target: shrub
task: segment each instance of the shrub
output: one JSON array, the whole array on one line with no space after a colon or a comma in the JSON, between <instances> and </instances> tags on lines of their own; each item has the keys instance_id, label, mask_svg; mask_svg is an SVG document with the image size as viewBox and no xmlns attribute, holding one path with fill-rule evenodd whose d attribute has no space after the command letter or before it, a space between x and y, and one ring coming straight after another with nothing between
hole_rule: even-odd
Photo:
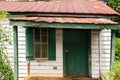
<instances>
[{"instance_id":1,"label":"shrub","mask_svg":"<svg viewBox=\"0 0 120 80\"><path fill-rule=\"evenodd\" d=\"M116 38L116 42L115 55L115 60L119 60L120 62L120 38Z\"/></svg>"},{"instance_id":2,"label":"shrub","mask_svg":"<svg viewBox=\"0 0 120 80\"><path fill-rule=\"evenodd\" d=\"M7 54L6 44L11 44L11 42L10 35L11 37L10 33L10 31L11 33L10 28L4 26L4 24L5 24L7 19L5 19L5 17L7 13L8 12L6 12L1 9L0 10L0 80L15 80L13 78L13 74L9 59L8 52Z\"/></svg>"},{"instance_id":3,"label":"shrub","mask_svg":"<svg viewBox=\"0 0 120 80\"><path fill-rule=\"evenodd\" d=\"M102 73L102 79L105 80L120 80L120 38L116 38L116 42L115 55L115 60L114 64L111 69L111 71Z\"/></svg>"},{"instance_id":4,"label":"shrub","mask_svg":"<svg viewBox=\"0 0 120 80\"><path fill-rule=\"evenodd\" d=\"M113 67L112 67L111 71L102 73L101 78L102 76L102 80L120 80L120 61L118 61L116 60Z\"/></svg>"},{"instance_id":5,"label":"shrub","mask_svg":"<svg viewBox=\"0 0 120 80\"><path fill-rule=\"evenodd\" d=\"M120 61L116 60L112 69L112 70L114 73L114 79L112 80L120 80Z\"/></svg>"}]
</instances>

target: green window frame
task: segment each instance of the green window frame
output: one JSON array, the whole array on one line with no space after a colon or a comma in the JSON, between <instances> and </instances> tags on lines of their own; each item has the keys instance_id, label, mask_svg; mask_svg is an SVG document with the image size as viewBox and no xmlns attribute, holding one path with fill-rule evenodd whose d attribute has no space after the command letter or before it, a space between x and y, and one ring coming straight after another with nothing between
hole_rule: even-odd
<instances>
[{"instance_id":1,"label":"green window frame","mask_svg":"<svg viewBox=\"0 0 120 80\"><path fill-rule=\"evenodd\" d=\"M55 29L51 28L50 29L44 28L39 28L27 27L25 31L26 31L26 60L56 60L56 46L55 33ZM39 49L35 49L39 47L35 47L35 45L39 45L40 48ZM46 30L45 33L43 30ZM38 30L38 34L37 32ZM43 31L43 33L41 32ZM37 55L36 53L37 51ZM40 52L40 56L39 54ZM41 35L38 35L39 34ZM45 46L47 47L44 47Z\"/></svg>"},{"instance_id":2,"label":"green window frame","mask_svg":"<svg viewBox=\"0 0 120 80\"><path fill-rule=\"evenodd\" d=\"M33 37L34 35L33 40L34 44L33 42L34 46L34 59L37 60L47 60L48 58L48 29L46 28L34 28L33 31Z\"/></svg>"}]
</instances>

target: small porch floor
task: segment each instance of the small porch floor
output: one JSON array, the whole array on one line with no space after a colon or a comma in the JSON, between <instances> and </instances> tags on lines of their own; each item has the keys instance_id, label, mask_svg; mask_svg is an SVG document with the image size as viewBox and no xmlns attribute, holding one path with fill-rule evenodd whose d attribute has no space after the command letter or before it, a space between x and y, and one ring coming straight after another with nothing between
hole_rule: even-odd
<instances>
[{"instance_id":1,"label":"small porch floor","mask_svg":"<svg viewBox=\"0 0 120 80\"><path fill-rule=\"evenodd\" d=\"M99 80L94 78L90 78L78 77L49 77L37 76L29 76L24 79L26 80Z\"/></svg>"}]
</instances>

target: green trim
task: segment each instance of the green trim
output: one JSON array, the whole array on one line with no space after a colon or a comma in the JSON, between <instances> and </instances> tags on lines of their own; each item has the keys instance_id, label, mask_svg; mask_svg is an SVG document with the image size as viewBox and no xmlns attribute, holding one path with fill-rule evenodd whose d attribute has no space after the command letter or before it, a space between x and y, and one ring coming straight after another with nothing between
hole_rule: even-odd
<instances>
[{"instance_id":1,"label":"green trim","mask_svg":"<svg viewBox=\"0 0 120 80\"><path fill-rule=\"evenodd\" d=\"M91 72L92 68L91 57L92 56L91 53L91 30L89 30L88 33L88 56L89 60L88 58L89 62L88 64L89 66L89 70L88 68L89 72L89 77L92 77L92 70Z\"/></svg>"},{"instance_id":2,"label":"green trim","mask_svg":"<svg viewBox=\"0 0 120 80\"><path fill-rule=\"evenodd\" d=\"M89 24L85 23L87 24L83 23L85 24L77 23L59 23L55 22L51 23L45 22L40 22L26 21L12 21L11 19L11 24L14 25L16 25L28 27L34 27L32 26L37 27L50 28L74 28L79 29L77 28L82 29L112 29L116 30L120 29L120 24Z\"/></svg>"},{"instance_id":3,"label":"green trim","mask_svg":"<svg viewBox=\"0 0 120 80\"><path fill-rule=\"evenodd\" d=\"M18 69L18 61L19 63L18 58L18 33L17 26L13 26L13 28L14 34L13 32L14 38L14 80L18 80L18 72L19 74Z\"/></svg>"},{"instance_id":4,"label":"green trim","mask_svg":"<svg viewBox=\"0 0 120 80\"><path fill-rule=\"evenodd\" d=\"M34 60L34 46L33 42L34 44L33 39L33 27L27 27L25 31L27 32L25 32L26 36L26 60ZM52 29L48 29L48 60L56 60L56 44L55 33L55 29L51 28Z\"/></svg>"},{"instance_id":5,"label":"green trim","mask_svg":"<svg viewBox=\"0 0 120 80\"><path fill-rule=\"evenodd\" d=\"M34 58L34 51L33 38L33 28L28 27L28 29L27 27L25 31L27 32L25 32L26 36L26 60L33 60Z\"/></svg>"},{"instance_id":6,"label":"green trim","mask_svg":"<svg viewBox=\"0 0 120 80\"><path fill-rule=\"evenodd\" d=\"M110 66L111 68L113 64L115 59L115 44L116 32L115 30L111 30L111 46L110 59Z\"/></svg>"},{"instance_id":7,"label":"green trim","mask_svg":"<svg viewBox=\"0 0 120 80\"><path fill-rule=\"evenodd\" d=\"M67 63L66 62L67 58L66 60L66 55L64 45L65 47L64 38L65 35L63 34L65 33L65 29L62 29L63 36L62 34L63 40L63 76L67 76L66 72L67 74L66 65Z\"/></svg>"},{"instance_id":8,"label":"green trim","mask_svg":"<svg viewBox=\"0 0 120 80\"><path fill-rule=\"evenodd\" d=\"M55 33L55 29L48 29L48 60L56 60L56 40Z\"/></svg>"}]
</instances>

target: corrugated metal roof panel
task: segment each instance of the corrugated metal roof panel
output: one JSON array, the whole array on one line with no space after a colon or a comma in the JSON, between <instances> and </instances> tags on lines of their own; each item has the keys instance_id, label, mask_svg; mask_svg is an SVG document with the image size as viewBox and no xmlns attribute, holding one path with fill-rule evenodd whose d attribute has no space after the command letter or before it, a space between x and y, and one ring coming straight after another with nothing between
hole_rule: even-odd
<instances>
[{"instance_id":1,"label":"corrugated metal roof panel","mask_svg":"<svg viewBox=\"0 0 120 80\"><path fill-rule=\"evenodd\" d=\"M19 17L17 18L12 18L9 20L14 20L27 21L40 22L47 22L52 23L53 22L66 23L84 23L97 24L117 24L117 22L112 21L108 19L100 18L67 18L53 17Z\"/></svg>"},{"instance_id":2,"label":"corrugated metal roof panel","mask_svg":"<svg viewBox=\"0 0 120 80\"><path fill-rule=\"evenodd\" d=\"M9 12L39 12L54 13L72 13L87 14L108 14L117 15L119 14L107 6L102 2L98 1L55 1L45 2L41 1L39 2L0 2L0 7Z\"/></svg>"}]
</instances>

